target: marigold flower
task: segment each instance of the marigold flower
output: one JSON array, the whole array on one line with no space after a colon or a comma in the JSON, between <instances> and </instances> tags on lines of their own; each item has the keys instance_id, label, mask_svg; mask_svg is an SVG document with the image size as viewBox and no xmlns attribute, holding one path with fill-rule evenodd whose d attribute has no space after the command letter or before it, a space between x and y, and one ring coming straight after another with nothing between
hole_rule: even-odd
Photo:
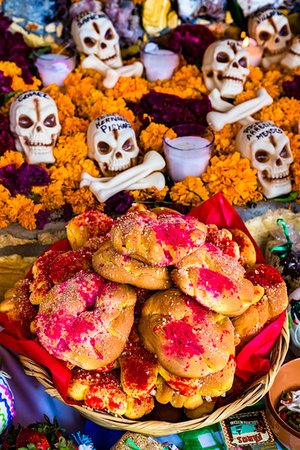
<instances>
[{"instance_id":1,"label":"marigold flower","mask_svg":"<svg viewBox=\"0 0 300 450\"><path fill-rule=\"evenodd\" d=\"M139 143L141 147L143 153L152 150L156 151L163 154L163 135L170 129L162 124L158 124L152 121L149 126L145 129L141 131L139 138ZM169 132L170 134L169 138L172 138L172 128ZM174 137L176 137L176 133L173 132Z\"/></svg>"},{"instance_id":2,"label":"marigold flower","mask_svg":"<svg viewBox=\"0 0 300 450\"><path fill-rule=\"evenodd\" d=\"M0 158L0 168L6 167L8 165L15 165L17 169L18 168L24 163L24 159L23 154L17 151L11 151L13 150L10 151L6 151Z\"/></svg>"},{"instance_id":3,"label":"marigold flower","mask_svg":"<svg viewBox=\"0 0 300 450\"><path fill-rule=\"evenodd\" d=\"M250 166L250 161L246 158L241 158L239 151L233 154L227 155L223 155L219 157L215 156L210 160L210 163L206 171L202 176L202 180L206 183L206 186L212 196L213 195L221 191L231 203L238 205L246 204L248 201L252 201L255 195L257 196L258 185L257 184L256 169L252 169Z\"/></svg>"},{"instance_id":4,"label":"marigold flower","mask_svg":"<svg viewBox=\"0 0 300 450\"><path fill-rule=\"evenodd\" d=\"M186 206L195 207L202 203L205 200L209 199L209 194L206 188L200 178L192 176L187 176L183 181L175 183L175 185L171 188L170 193L170 197L174 202L179 203Z\"/></svg>"}]
</instances>

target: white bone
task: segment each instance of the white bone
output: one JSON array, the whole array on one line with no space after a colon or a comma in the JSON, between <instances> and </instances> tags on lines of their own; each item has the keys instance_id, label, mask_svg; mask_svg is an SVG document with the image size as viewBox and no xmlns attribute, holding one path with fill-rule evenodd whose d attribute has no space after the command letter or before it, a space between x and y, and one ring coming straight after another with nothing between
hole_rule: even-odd
<instances>
[{"instance_id":1,"label":"white bone","mask_svg":"<svg viewBox=\"0 0 300 450\"><path fill-rule=\"evenodd\" d=\"M104 76L103 85L107 88L113 88L117 82L120 76L126 77L135 76L141 76L143 72L143 64L138 61L132 64L123 66L119 68L115 69L108 66L104 63L95 55L90 55L84 59L82 63L82 67L88 69L94 69L100 73Z\"/></svg>"},{"instance_id":2,"label":"white bone","mask_svg":"<svg viewBox=\"0 0 300 450\"><path fill-rule=\"evenodd\" d=\"M131 190L144 189L155 186L158 190L162 190L165 185L165 180L163 174L160 172L153 172L153 173L144 178L143 178L129 186L128 186L127 190ZM80 187L89 186L100 181L104 181L104 182L108 181L112 179L112 177L106 177L96 178L92 176L85 172L83 172L81 176L81 180Z\"/></svg>"},{"instance_id":3,"label":"white bone","mask_svg":"<svg viewBox=\"0 0 300 450\"><path fill-rule=\"evenodd\" d=\"M164 159L158 152L150 151L145 155L143 163L139 165L126 170L106 181L102 178L96 179L84 172L82 175L82 179L80 187L87 185L101 203L116 193L126 189L142 189L137 187L133 188L131 186L136 186L138 182L145 178L153 172L162 170L166 164ZM159 175L159 180L156 176L155 180L160 187L162 184L162 179ZM151 187L148 184L141 188ZM149 178L147 184L150 179L152 184L153 178ZM160 190L165 186L163 185L159 190ZM141 186L144 186L143 182Z\"/></svg>"},{"instance_id":4,"label":"white bone","mask_svg":"<svg viewBox=\"0 0 300 450\"><path fill-rule=\"evenodd\" d=\"M105 202L109 198L121 191L125 189L121 184L111 189L107 189L103 188L101 181L105 180L109 181L111 178L95 178L84 172L82 175L80 187L89 186L91 191L97 198L99 202ZM155 172L151 174L128 186L127 186L126 190L146 189L147 188L155 187L159 190L163 189L165 185L165 180L164 175L160 172Z\"/></svg>"},{"instance_id":5,"label":"white bone","mask_svg":"<svg viewBox=\"0 0 300 450\"><path fill-rule=\"evenodd\" d=\"M210 93L208 96L211 102L213 110L215 110L219 112L226 112L233 108L233 106L231 103L224 100L221 97L220 91L216 88L214 88Z\"/></svg>"},{"instance_id":6,"label":"white bone","mask_svg":"<svg viewBox=\"0 0 300 450\"><path fill-rule=\"evenodd\" d=\"M102 189L110 189L114 187L118 186L122 183L124 188L147 176L152 172L162 170L166 164L164 158L157 152L153 151L149 151L145 156L142 164L132 167L124 171L113 177L108 181L104 182L100 181L98 182L102 185Z\"/></svg>"},{"instance_id":7,"label":"white bone","mask_svg":"<svg viewBox=\"0 0 300 450\"><path fill-rule=\"evenodd\" d=\"M270 96L264 88L258 89L256 98L252 99L233 107L226 112L220 112L212 111L207 114L207 120L209 125L216 131L220 130L227 124L236 122L240 120L244 119L262 108L271 104L273 101L272 97Z\"/></svg>"}]
</instances>

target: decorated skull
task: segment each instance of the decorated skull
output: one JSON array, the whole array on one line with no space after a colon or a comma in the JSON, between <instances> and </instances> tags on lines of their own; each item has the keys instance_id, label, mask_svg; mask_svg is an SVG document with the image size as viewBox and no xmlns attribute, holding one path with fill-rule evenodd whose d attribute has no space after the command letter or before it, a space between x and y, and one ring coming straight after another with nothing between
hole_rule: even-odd
<instances>
[{"instance_id":1,"label":"decorated skull","mask_svg":"<svg viewBox=\"0 0 300 450\"><path fill-rule=\"evenodd\" d=\"M258 45L262 46L264 50L262 61L262 64L266 69L270 64L279 62L282 58L287 50L292 36L288 21L284 14L278 10L269 6L256 11L250 18L248 24L248 34L257 41Z\"/></svg>"},{"instance_id":2,"label":"decorated skull","mask_svg":"<svg viewBox=\"0 0 300 450\"><path fill-rule=\"evenodd\" d=\"M300 66L300 35L299 35L294 38L290 47L285 55L281 61L281 65L289 69L292 69L296 67Z\"/></svg>"},{"instance_id":3,"label":"decorated skull","mask_svg":"<svg viewBox=\"0 0 300 450\"><path fill-rule=\"evenodd\" d=\"M289 166L293 160L289 140L282 130L276 126L273 122L267 121L257 121L242 128L237 135L236 142L237 150L241 153L242 157L246 157L250 160L252 167L257 169L258 180L262 187L264 195L268 198L273 198L291 192L291 184L289 176Z\"/></svg>"},{"instance_id":4,"label":"decorated skull","mask_svg":"<svg viewBox=\"0 0 300 450\"><path fill-rule=\"evenodd\" d=\"M55 159L53 153L53 148L59 135L61 128L59 121L57 108L53 99L47 94L41 91L27 91L17 96L13 101L10 108L10 129L15 139L15 145L17 150L25 154L26 161L30 164L49 163L54 163Z\"/></svg>"},{"instance_id":5,"label":"decorated skull","mask_svg":"<svg viewBox=\"0 0 300 450\"><path fill-rule=\"evenodd\" d=\"M214 42L206 49L203 60L202 70L206 87L211 91L216 87L220 92L222 98L235 98L243 89L243 85L249 73L249 54L238 41L227 39L229 40L218 41Z\"/></svg>"},{"instance_id":6,"label":"decorated skull","mask_svg":"<svg viewBox=\"0 0 300 450\"><path fill-rule=\"evenodd\" d=\"M72 22L71 31L77 50L87 55L95 55L105 64L111 68L115 69L122 66L122 60L120 54L119 37L112 23L104 13L100 12L96 13L97 12L84 11L75 17Z\"/></svg>"},{"instance_id":7,"label":"decorated skull","mask_svg":"<svg viewBox=\"0 0 300 450\"><path fill-rule=\"evenodd\" d=\"M89 157L97 161L101 172L105 177L111 177L137 164L137 157L139 150L136 140L136 137L131 125L128 120L121 116L116 114L105 114L98 117L91 122L89 126L87 136L89 152Z\"/></svg>"}]
</instances>

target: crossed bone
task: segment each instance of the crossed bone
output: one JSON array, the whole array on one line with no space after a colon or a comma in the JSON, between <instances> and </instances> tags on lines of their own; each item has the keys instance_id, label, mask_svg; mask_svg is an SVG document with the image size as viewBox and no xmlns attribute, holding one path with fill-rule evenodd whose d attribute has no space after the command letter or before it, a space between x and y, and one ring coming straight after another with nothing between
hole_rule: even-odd
<instances>
[{"instance_id":1,"label":"crossed bone","mask_svg":"<svg viewBox=\"0 0 300 450\"><path fill-rule=\"evenodd\" d=\"M216 110L208 113L206 118L208 123L215 131L219 131L227 124L237 122L237 121L243 125L256 121L250 116L265 106L270 105L273 101L272 97L267 92L264 88L258 89L257 94L255 98L244 102L236 106L234 106L230 103L222 99L219 90L215 88L210 92L209 96L213 109Z\"/></svg>"},{"instance_id":2,"label":"crossed bone","mask_svg":"<svg viewBox=\"0 0 300 450\"><path fill-rule=\"evenodd\" d=\"M113 195L123 190L145 189L146 188L155 187L159 190L163 189L165 185L165 179L162 173L156 171L162 170L166 164L164 158L157 152L153 151L149 151L145 156L142 164L130 168L120 173L113 177L97 178L93 177L85 172L82 173L80 187L87 186L100 202L104 202Z\"/></svg>"},{"instance_id":3,"label":"crossed bone","mask_svg":"<svg viewBox=\"0 0 300 450\"><path fill-rule=\"evenodd\" d=\"M104 76L103 84L105 88L113 88L117 82L120 76L126 77L135 76L133 75L141 76L143 72L143 64L138 61L134 63L129 65L121 66L120 68L114 69L108 66L104 63L95 55L90 55L84 59L81 65L84 68L90 69L90 68L94 69L99 72Z\"/></svg>"}]
</instances>

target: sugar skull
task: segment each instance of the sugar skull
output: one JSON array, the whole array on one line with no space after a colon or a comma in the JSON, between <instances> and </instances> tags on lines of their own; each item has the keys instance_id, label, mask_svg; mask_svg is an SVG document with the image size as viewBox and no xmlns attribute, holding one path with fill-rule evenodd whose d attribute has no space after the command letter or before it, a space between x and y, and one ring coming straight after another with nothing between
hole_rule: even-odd
<instances>
[{"instance_id":1,"label":"sugar skull","mask_svg":"<svg viewBox=\"0 0 300 450\"><path fill-rule=\"evenodd\" d=\"M300 66L300 35L297 35L293 40L291 45L285 54L285 55L281 61L280 64L286 68L291 69Z\"/></svg>"},{"instance_id":2,"label":"sugar skull","mask_svg":"<svg viewBox=\"0 0 300 450\"><path fill-rule=\"evenodd\" d=\"M284 54L288 49L292 35L288 21L285 15L280 11L272 7L268 6L257 11L249 18L248 27L248 34L257 41L258 45L262 46L264 50L262 61L262 64L266 69L270 64L279 62L283 58Z\"/></svg>"},{"instance_id":3,"label":"sugar skull","mask_svg":"<svg viewBox=\"0 0 300 450\"><path fill-rule=\"evenodd\" d=\"M111 177L137 164L137 157L139 150L136 140L136 137L131 125L128 120L121 116L116 114L105 114L98 117L91 122L89 126L87 136L89 152L89 157L96 160L102 174L107 177Z\"/></svg>"},{"instance_id":4,"label":"sugar skull","mask_svg":"<svg viewBox=\"0 0 300 450\"><path fill-rule=\"evenodd\" d=\"M204 55L202 69L206 88L211 91L216 87L220 92L222 98L235 98L243 89L243 85L249 73L249 54L238 41L227 39L229 40L218 41L214 42L207 48Z\"/></svg>"},{"instance_id":5,"label":"sugar skull","mask_svg":"<svg viewBox=\"0 0 300 450\"><path fill-rule=\"evenodd\" d=\"M119 37L112 23L104 13L100 12L96 12L84 11L75 17L72 22L71 31L77 50L87 55L95 55L105 64L111 68L115 69L122 66L122 60L120 54Z\"/></svg>"},{"instance_id":6,"label":"sugar skull","mask_svg":"<svg viewBox=\"0 0 300 450\"><path fill-rule=\"evenodd\" d=\"M55 159L53 153L53 148L61 130L61 126L59 122L57 107L53 99L47 94L41 91L27 91L17 96L13 101L10 108L10 129L15 139L15 145L17 150L25 154L26 161L30 164L49 163L54 163Z\"/></svg>"},{"instance_id":7,"label":"sugar skull","mask_svg":"<svg viewBox=\"0 0 300 450\"><path fill-rule=\"evenodd\" d=\"M258 180L262 187L264 195L268 198L273 198L291 192L291 182L289 176L289 167L293 160L289 140L282 130L273 123L269 121L258 121L242 128L239 132L236 139L236 144L237 150L241 153L242 157L246 157L250 160L252 167L256 168Z\"/></svg>"}]
</instances>

